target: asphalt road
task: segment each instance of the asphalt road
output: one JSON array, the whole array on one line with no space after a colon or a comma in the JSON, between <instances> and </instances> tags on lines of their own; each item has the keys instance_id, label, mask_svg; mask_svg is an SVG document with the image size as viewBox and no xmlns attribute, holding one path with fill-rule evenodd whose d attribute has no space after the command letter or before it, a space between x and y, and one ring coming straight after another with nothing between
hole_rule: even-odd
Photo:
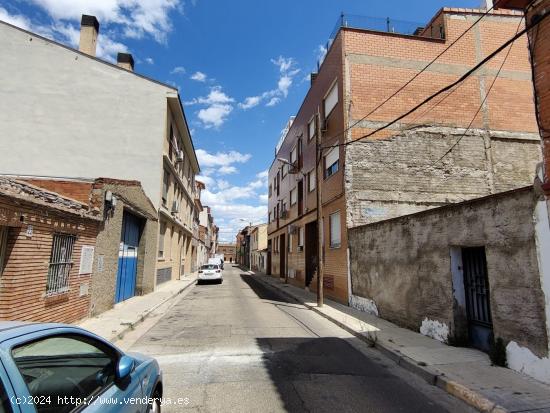
<instances>
[{"instance_id":1,"label":"asphalt road","mask_svg":"<svg viewBox=\"0 0 550 413\"><path fill-rule=\"evenodd\" d=\"M234 412L277 412L281 411L302 412L456 412L473 411L466 405L404 370L375 350L322 317L298 304L289 302L274 291L263 286L250 275L228 264L224 272L224 284L197 285L133 344L130 349L155 356L160 361L164 377L164 395L173 404L164 406L164 411Z\"/></svg>"}]
</instances>

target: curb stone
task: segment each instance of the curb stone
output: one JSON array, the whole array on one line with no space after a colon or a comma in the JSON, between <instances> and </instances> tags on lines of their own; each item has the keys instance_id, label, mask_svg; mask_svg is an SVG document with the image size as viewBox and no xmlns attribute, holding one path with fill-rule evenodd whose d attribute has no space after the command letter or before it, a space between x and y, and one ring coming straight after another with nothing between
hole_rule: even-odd
<instances>
[{"instance_id":1,"label":"curb stone","mask_svg":"<svg viewBox=\"0 0 550 413\"><path fill-rule=\"evenodd\" d=\"M119 340L123 339L124 335L128 332L134 330L136 326L142 323L146 319L158 308L182 293L184 291L194 284L197 280L191 280L188 284L182 287L165 299L158 303L154 306L141 313L136 321L131 322L123 323L126 327L120 331L108 338L108 340L114 343Z\"/></svg>"},{"instance_id":2,"label":"curb stone","mask_svg":"<svg viewBox=\"0 0 550 413\"><path fill-rule=\"evenodd\" d=\"M301 304L332 322L351 334L357 337L369 345L374 347L397 364L412 373L423 379L428 383L436 386L481 412L486 413L510 413L508 410L491 401L479 393L459 383L448 379L442 374L434 372L430 368L420 365L414 360L385 345L350 327L314 306L307 304L291 293L258 277L254 277L265 286L270 287L278 291L291 300ZM255 273L249 271L248 274L255 275Z\"/></svg>"}]
</instances>

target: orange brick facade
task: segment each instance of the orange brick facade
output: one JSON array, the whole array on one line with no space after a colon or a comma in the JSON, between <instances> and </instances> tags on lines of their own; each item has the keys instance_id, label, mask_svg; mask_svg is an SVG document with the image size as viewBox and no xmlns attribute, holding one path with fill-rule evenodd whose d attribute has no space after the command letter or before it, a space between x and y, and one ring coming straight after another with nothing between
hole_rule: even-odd
<instances>
[{"instance_id":1,"label":"orange brick facade","mask_svg":"<svg viewBox=\"0 0 550 413\"><path fill-rule=\"evenodd\" d=\"M21 201L15 202L10 198L0 196L0 225L8 227L5 267L2 274L0 286L0 320L12 320L71 323L89 316L92 274L79 274L79 268L82 246L95 246L99 223L94 220ZM69 292L46 297L46 286L54 233L71 234L76 236L69 279Z\"/></svg>"},{"instance_id":2,"label":"orange brick facade","mask_svg":"<svg viewBox=\"0 0 550 413\"><path fill-rule=\"evenodd\" d=\"M379 142L382 147L372 146L363 151L363 146L339 147L339 171L323 182L323 204L325 283L325 296L347 303L349 298L347 245L347 228L369 222L530 184L540 155L526 35L514 43L498 77L491 87L507 51L502 52L457 88L439 97L393 126L372 136L367 142ZM484 10L442 9L419 35L413 36L349 28L341 28L276 155L288 160L294 147L301 144L302 152L299 162L299 173L282 176L282 163L275 159L269 171L270 186L268 240L272 276L288 277L289 282L302 287L306 285L306 263L316 251L298 248L296 231L315 221L316 195L308 190L307 175L315 170L315 140L309 139L308 126L335 81L338 85L338 103L328 118L322 137L323 147L355 140L396 118L438 90L453 82L521 29L524 24L521 13L507 10L491 12L400 93L364 120L359 121L406 83L455 40L481 16ZM342 231L340 248L328 247L329 215L340 211ZM472 132L446 161L434 167L433 163L453 144L470 122ZM304 189L303 208L290 202L290 191L298 187L302 179ZM425 126L431 128L430 133L406 136L402 132ZM284 217L277 211L285 203L288 213ZM445 33L445 39L429 37L434 33ZM308 287L314 291L316 284L314 279ZM389 166L382 164L386 161L395 163ZM468 176L480 178L465 181ZM289 248L288 239L294 244ZM432 205L427 199L435 199Z\"/></svg>"}]
</instances>

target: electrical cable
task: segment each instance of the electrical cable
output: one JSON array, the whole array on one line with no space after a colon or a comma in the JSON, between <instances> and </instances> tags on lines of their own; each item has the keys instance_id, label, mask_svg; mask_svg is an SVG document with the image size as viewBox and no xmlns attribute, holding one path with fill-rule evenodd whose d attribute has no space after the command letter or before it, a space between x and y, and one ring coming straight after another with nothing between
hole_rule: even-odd
<instances>
[{"instance_id":1,"label":"electrical cable","mask_svg":"<svg viewBox=\"0 0 550 413\"><path fill-rule=\"evenodd\" d=\"M321 147L321 149L331 148L341 146L346 146L358 142L386 129L413 113L421 107L428 103L438 96L458 85L468 78L480 68L514 42L520 37L524 35L527 31L535 27L548 17L550 12L547 12L535 22L527 26L503 44L460 77L460 78L431 95L415 106L411 109L386 124L367 134L362 136L355 140L339 144Z\"/></svg>"}]
</instances>

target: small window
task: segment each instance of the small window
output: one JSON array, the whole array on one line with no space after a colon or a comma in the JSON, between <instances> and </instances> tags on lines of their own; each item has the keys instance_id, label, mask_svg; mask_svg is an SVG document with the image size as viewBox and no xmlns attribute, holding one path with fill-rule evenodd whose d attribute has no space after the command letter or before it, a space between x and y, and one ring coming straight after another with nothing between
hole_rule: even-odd
<instances>
[{"instance_id":1,"label":"small window","mask_svg":"<svg viewBox=\"0 0 550 413\"><path fill-rule=\"evenodd\" d=\"M47 281L46 294L49 295L63 293L69 291L69 282L70 272L73 265L72 257L76 236L67 234L54 234L48 272Z\"/></svg>"},{"instance_id":2,"label":"small window","mask_svg":"<svg viewBox=\"0 0 550 413\"><path fill-rule=\"evenodd\" d=\"M315 121L315 117L313 117L308 124L308 137L310 140L315 137L316 129Z\"/></svg>"},{"instance_id":3,"label":"small window","mask_svg":"<svg viewBox=\"0 0 550 413\"><path fill-rule=\"evenodd\" d=\"M326 119L331 113L335 106L337 105L338 101L338 82L335 82L331 89L324 100L324 115Z\"/></svg>"},{"instance_id":4,"label":"small window","mask_svg":"<svg viewBox=\"0 0 550 413\"><path fill-rule=\"evenodd\" d=\"M164 258L164 248L165 240L166 228L166 224L163 222L161 222L160 225L159 237L158 246L158 258Z\"/></svg>"},{"instance_id":5,"label":"small window","mask_svg":"<svg viewBox=\"0 0 550 413\"><path fill-rule=\"evenodd\" d=\"M325 157L325 178L327 178L335 174L339 169L339 147L334 147Z\"/></svg>"},{"instance_id":6,"label":"small window","mask_svg":"<svg viewBox=\"0 0 550 413\"><path fill-rule=\"evenodd\" d=\"M290 154L290 163L293 164L296 162L297 158L297 146L295 146L292 150Z\"/></svg>"},{"instance_id":7,"label":"small window","mask_svg":"<svg viewBox=\"0 0 550 413\"><path fill-rule=\"evenodd\" d=\"M316 175L315 170L313 170L308 173L308 188L309 192L311 192L315 190L316 186Z\"/></svg>"},{"instance_id":8,"label":"small window","mask_svg":"<svg viewBox=\"0 0 550 413\"><path fill-rule=\"evenodd\" d=\"M291 233L289 233L288 238L288 252L293 252L293 234Z\"/></svg>"},{"instance_id":9,"label":"small window","mask_svg":"<svg viewBox=\"0 0 550 413\"><path fill-rule=\"evenodd\" d=\"M298 244L299 247L303 247L304 243L304 227L300 227L299 229Z\"/></svg>"},{"instance_id":10,"label":"small window","mask_svg":"<svg viewBox=\"0 0 550 413\"><path fill-rule=\"evenodd\" d=\"M7 226L0 226L0 276L1 276L5 267L8 236L8 230L9 230Z\"/></svg>"},{"instance_id":11,"label":"small window","mask_svg":"<svg viewBox=\"0 0 550 413\"><path fill-rule=\"evenodd\" d=\"M288 165L285 163L284 163L281 168L282 170L282 178L283 178L287 175L288 169Z\"/></svg>"},{"instance_id":12,"label":"small window","mask_svg":"<svg viewBox=\"0 0 550 413\"><path fill-rule=\"evenodd\" d=\"M273 196L272 195L272 186L270 183L268 193L269 197Z\"/></svg>"},{"instance_id":13,"label":"small window","mask_svg":"<svg viewBox=\"0 0 550 413\"><path fill-rule=\"evenodd\" d=\"M168 196L168 192L170 181L170 176L169 172L165 169L164 168L163 177L163 183L162 202L165 207L167 204Z\"/></svg>"},{"instance_id":14,"label":"small window","mask_svg":"<svg viewBox=\"0 0 550 413\"><path fill-rule=\"evenodd\" d=\"M78 402L82 403L85 399L99 394L114 383L116 367L119 356L116 351L105 344L91 338L74 334L75 335L52 336L28 343L13 349L11 355L25 382L31 396L48 398L50 402L43 404L35 404L37 413L53 411L60 413L70 412L79 407Z\"/></svg>"},{"instance_id":15,"label":"small window","mask_svg":"<svg viewBox=\"0 0 550 413\"><path fill-rule=\"evenodd\" d=\"M295 188L290 191L290 204L292 205L296 204L297 200L297 193L296 188Z\"/></svg>"},{"instance_id":16,"label":"small window","mask_svg":"<svg viewBox=\"0 0 550 413\"><path fill-rule=\"evenodd\" d=\"M272 215L270 211L268 214L268 223L271 223L271 219Z\"/></svg>"},{"instance_id":17,"label":"small window","mask_svg":"<svg viewBox=\"0 0 550 413\"><path fill-rule=\"evenodd\" d=\"M341 245L341 232L340 215L340 211L330 215L330 219L329 223L330 227L330 248L339 248Z\"/></svg>"}]
</instances>

